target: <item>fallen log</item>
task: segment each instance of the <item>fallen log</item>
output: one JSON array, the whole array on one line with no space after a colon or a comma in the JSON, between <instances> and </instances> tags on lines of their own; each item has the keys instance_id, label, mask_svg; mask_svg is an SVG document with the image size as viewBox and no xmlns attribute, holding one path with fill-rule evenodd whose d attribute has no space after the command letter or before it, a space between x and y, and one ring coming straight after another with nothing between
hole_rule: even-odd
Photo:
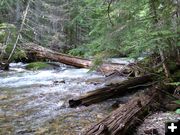
<instances>
[{"instance_id":1,"label":"fallen log","mask_svg":"<svg viewBox=\"0 0 180 135\"><path fill-rule=\"evenodd\" d=\"M144 84L151 81L153 76L154 75L144 75L146 76L131 78L133 79L126 80L119 83L114 84L110 84L101 88L97 89L93 91L91 91L80 97L76 99L73 99L69 100L69 106L72 107L76 107L80 105L88 106L89 105L103 101L107 99L113 98L124 94L128 92L132 92L133 90L139 88L137 87L142 87L142 84ZM144 86L145 88L146 86L146 85Z\"/></svg>"},{"instance_id":2,"label":"fallen log","mask_svg":"<svg viewBox=\"0 0 180 135\"><path fill-rule=\"evenodd\" d=\"M74 66L80 68L92 68L93 66L93 62L90 60L77 57L68 55L66 54L56 52L41 46L37 45L33 43L30 43L23 45L23 48L28 56L35 60L38 59L46 59L63 63L69 65ZM104 73L106 73L111 72L115 70L123 72L130 72L130 67L124 64L108 63L104 63L97 69L100 71Z\"/></svg>"},{"instance_id":3,"label":"fallen log","mask_svg":"<svg viewBox=\"0 0 180 135\"><path fill-rule=\"evenodd\" d=\"M150 113L150 109L152 111L159 110L157 109L161 106L161 102L164 97L160 90L162 88L156 87L151 87L145 92L129 101L128 103L124 104L114 111L108 116L104 119L98 123L90 127L84 134L85 135L124 135L131 134L133 133L133 129L142 122L145 117L146 116Z\"/></svg>"}]
</instances>

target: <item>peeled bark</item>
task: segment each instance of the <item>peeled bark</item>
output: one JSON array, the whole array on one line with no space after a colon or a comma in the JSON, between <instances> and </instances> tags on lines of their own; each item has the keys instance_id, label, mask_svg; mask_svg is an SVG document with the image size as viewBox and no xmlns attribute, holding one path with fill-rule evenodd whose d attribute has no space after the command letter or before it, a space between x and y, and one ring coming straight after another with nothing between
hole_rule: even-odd
<instances>
[{"instance_id":1,"label":"peeled bark","mask_svg":"<svg viewBox=\"0 0 180 135\"><path fill-rule=\"evenodd\" d=\"M80 105L84 105L86 106L103 101L107 99L113 98L119 96L120 96L128 92L130 92L139 87L141 87L144 85L141 84L144 84L152 80L152 75L144 75L146 76L131 78L133 79L126 80L119 83L113 84L108 85L101 88L97 89L93 91L91 91L84 95L76 99L69 100L69 106L71 107L75 107ZM146 87L146 84L145 86L143 87Z\"/></svg>"},{"instance_id":2,"label":"peeled bark","mask_svg":"<svg viewBox=\"0 0 180 135\"><path fill-rule=\"evenodd\" d=\"M161 104L157 104L160 100L160 92L158 88L154 87L152 87L147 91L143 93L139 96L134 98L127 103L121 106L116 110L111 113L111 114L101 121L88 129L84 134L85 135L123 135L132 134L132 131L133 127L134 127L141 123L140 122L139 120L143 120L144 117L148 115L149 111L149 108L150 110L152 106L154 107L156 106L157 107Z\"/></svg>"},{"instance_id":3,"label":"peeled bark","mask_svg":"<svg viewBox=\"0 0 180 135\"><path fill-rule=\"evenodd\" d=\"M41 46L39 46L33 43L30 43L23 46L23 47L29 57L32 57L34 59L46 59L63 63L69 65L81 68L92 68L93 66L93 62L90 60L77 57L68 55L61 53L56 52ZM128 65L122 64L108 63L104 63L97 69L100 71L104 73L107 73L116 70L121 72L125 72L125 73L130 71L130 67L126 66Z\"/></svg>"}]
</instances>

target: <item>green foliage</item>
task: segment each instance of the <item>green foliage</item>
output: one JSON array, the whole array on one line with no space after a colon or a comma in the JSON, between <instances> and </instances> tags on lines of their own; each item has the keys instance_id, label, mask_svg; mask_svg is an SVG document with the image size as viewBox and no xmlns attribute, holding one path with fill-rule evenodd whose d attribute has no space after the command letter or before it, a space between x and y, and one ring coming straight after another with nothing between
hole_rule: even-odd
<instances>
[{"instance_id":1,"label":"green foliage","mask_svg":"<svg viewBox=\"0 0 180 135\"><path fill-rule=\"evenodd\" d=\"M15 37L16 31L16 27L12 24L4 23L0 23L0 43L6 42L5 39L9 36L7 35L11 33L12 36Z\"/></svg>"},{"instance_id":2,"label":"green foliage","mask_svg":"<svg viewBox=\"0 0 180 135\"><path fill-rule=\"evenodd\" d=\"M4 11L10 8L11 8L12 5L15 4L16 0L1 0L0 5L0 11Z\"/></svg>"},{"instance_id":3,"label":"green foliage","mask_svg":"<svg viewBox=\"0 0 180 135\"><path fill-rule=\"evenodd\" d=\"M110 22L107 11L108 7L108 3L103 0L86 0L84 1L81 0L77 1L72 1L72 12L71 16L72 20L70 25L73 32L74 36L78 42L74 42L75 46L78 46L75 50L76 53L71 53L75 55L93 56L101 52L108 52L114 55L117 55L123 53L135 58L141 56L154 52L159 53L158 48L166 52L170 51L173 45L177 46L177 40L178 36L177 31L178 25L177 18L173 16L177 11L177 5L171 1L167 0L141 0L137 1L131 0L121 0L113 2L110 7L109 15L113 23L113 26ZM79 31L76 29L82 29L87 32ZM87 50L83 55L82 50Z\"/></svg>"},{"instance_id":4,"label":"green foliage","mask_svg":"<svg viewBox=\"0 0 180 135\"><path fill-rule=\"evenodd\" d=\"M122 54L126 54L130 57L136 58L154 53L159 54L159 50L161 50L167 54L173 53L173 47L176 48L179 46L178 40L178 32L180 27L178 25L179 21L177 18L177 3L169 0L120 0L116 1L112 0L112 3L109 5L110 0L107 1L103 0L72 0L68 2L69 5L64 7L70 12L70 16L67 17L71 19L66 25L63 32L65 33L67 39L68 47L66 48L74 48L68 52L72 55L84 56L85 57L94 56L98 59L93 63L100 63L101 59L108 57L118 56ZM26 0L2 0L0 3L0 13L7 15L9 14L10 10L15 10L17 2L21 2L21 6L27 2ZM23 38L30 42L36 42L31 38L35 36L33 30L26 29L22 31L23 35ZM43 16L38 17L38 21L43 24L47 25L51 23L51 20L48 20L48 16L41 15ZM0 43L4 42L8 34L7 30L0 31ZM42 43L46 45L52 39L47 36L51 34L49 32L45 32L43 36L44 36ZM9 47L6 50L6 52L10 52L14 38L17 32L11 32L11 40L8 44ZM55 4L54 2L49 0L48 3ZM49 7L46 4L47 12ZM170 68L174 69L173 64ZM161 68L158 72L161 73ZM60 3L64 3L61 0ZM41 33L39 30L37 33ZM42 35L40 37L38 34L40 40Z\"/></svg>"},{"instance_id":5,"label":"green foliage","mask_svg":"<svg viewBox=\"0 0 180 135\"><path fill-rule=\"evenodd\" d=\"M89 51L86 49L88 48L86 48L82 46L82 47L71 49L69 52L70 55L80 56L84 56L85 52Z\"/></svg>"},{"instance_id":6,"label":"green foliage","mask_svg":"<svg viewBox=\"0 0 180 135\"><path fill-rule=\"evenodd\" d=\"M49 64L42 62L33 62L29 64L26 66L26 69L31 70L37 70L49 68L51 66Z\"/></svg>"},{"instance_id":7,"label":"green foliage","mask_svg":"<svg viewBox=\"0 0 180 135\"><path fill-rule=\"evenodd\" d=\"M1 0L0 3L0 23L4 22L4 19L5 21L8 17L12 17L14 16L9 16L14 13L14 10L15 6L17 3L17 2L21 3L19 2L24 2L25 0L20 1L22 0Z\"/></svg>"},{"instance_id":8,"label":"green foliage","mask_svg":"<svg viewBox=\"0 0 180 135\"><path fill-rule=\"evenodd\" d=\"M72 1L71 4L72 5L70 11L72 20L67 27L67 28L69 31L70 42L71 44L75 44L75 46L78 46L75 52L80 52L80 54L81 55L87 56L91 56L95 53L101 51L97 49L100 45L101 35L104 33L102 29L107 21L104 16L106 16L106 4L104 4L103 0L95 1L97 0L81 0L79 1ZM72 54L79 55L79 54L75 53L72 53L74 50L69 52ZM82 50L86 50L86 52L82 52ZM93 40L97 38L98 37L100 37L96 40Z\"/></svg>"},{"instance_id":9,"label":"green foliage","mask_svg":"<svg viewBox=\"0 0 180 135\"><path fill-rule=\"evenodd\" d=\"M17 48L12 58L12 60L21 60L25 58L26 60L26 53L22 50L18 48ZM6 52L5 56L3 56L7 59L9 56L9 55L11 52L13 48L13 46L14 45L10 44L6 47L5 53Z\"/></svg>"},{"instance_id":10,"label":"green foliage","mask_svg":"<svg viewBox=\"0 0 180 135\"><path fill-rule=\"evenodd\" d=\"M0 58L2 59L3 56L2 55L6 55L7 53L7 49L8 51L11 45L12 47L12 43L15 39L16 31L16 27L14 25L6 23L0 23L0 41L1 47L0 52L1 54Z\"/></svg>"},{"instance_id":11,"label":"green foliage","mask_svg":"<svg viewBox=\"0 0 180 135\"><path fill-rule=\"evenodd\" d=\"M7 23L1 23L0 26L0 43L4 45L5 47L4 53L0 57L4 57L2 58L7 59L13 48L13 46L17 37L16 38L17 34L17 29L15 25ZM26 56L25 52L20 49L18 49L15 51L15 55L14 53L12 60L18 60L16 59L20 60L24 58L26 58Z\"/></svg>"}]
</instances>

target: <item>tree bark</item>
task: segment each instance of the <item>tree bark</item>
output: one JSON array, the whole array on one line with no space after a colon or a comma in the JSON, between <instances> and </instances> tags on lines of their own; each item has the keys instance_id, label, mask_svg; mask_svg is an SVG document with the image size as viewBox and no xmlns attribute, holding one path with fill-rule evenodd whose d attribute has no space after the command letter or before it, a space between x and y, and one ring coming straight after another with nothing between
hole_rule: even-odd
<instances>
[{"instance_id":1,"label":"tree bark","mask_svg":"<svg viewBox=\"0 0 180 135\"><path fill-rule=\"evenodd\" d=\"M151 87L147 91L143 93L139 96L134 98L127 103L121 106L116 110L111 113L111 114L101 121L88 129L84 134L85 135L124 135L131 134L133 133L132 129L136 127L142 121L145 116L147 116L150 111L151 108L157 108L161 105L159 104L161 97L160 99L161 94L160 93L160 89L156 87Z\"/></svg>"},{"instance_id":2,"label":"tree bark","mask_svg":"<svg viewBox=\"0 0 180 135\"><path fill-rule=\"evenodd\" d=\"M93 62L90 60L77 57L68 55L66 54L56 52L41 46L37 45L33 43L30 43L23 46L23 47L26 52L26 55L27 53L28 57L32 57L34 59L46 59L63 63L69 65L74 66L80 68L92 68L93 66ZM100 66L99 66L98 70L104 73L108 73L113 71L116 70L120 72L124 72L126 73L130 72L130 67L126 66L128 65L122 64L109 63L105 63Z\"/></svg>"},{"instance_id":3,"label":"tree bark","mask_svg":"<svg viewBox=\"0 0 180 135\"><path fill-rule=\"evenodd\" d=\"M72 107L76 107L80 105L84 105L86 106L103 101L107 99L114 98L118 96L122 95L128 92L130 92L139 87L146 87L146 85L143 86L142 84L146 83L152 80L152 75L144 75L146 76L131 78L133 79L126 80L122 82L114 84L111 84L95 90L93 91L91 91L84 95L76 99L69 100L69 106Z\"/></svg>"}]
</instances>

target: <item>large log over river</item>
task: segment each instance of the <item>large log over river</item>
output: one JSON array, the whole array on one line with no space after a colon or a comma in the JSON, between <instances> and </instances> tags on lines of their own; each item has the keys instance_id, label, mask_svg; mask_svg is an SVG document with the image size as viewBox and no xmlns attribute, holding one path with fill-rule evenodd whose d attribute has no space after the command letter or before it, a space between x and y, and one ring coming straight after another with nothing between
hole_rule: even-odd
<instances>
[{"instance_id":1,"label":"large log over river","mask_svg":"<svg viewBox=\"0 0 180 135\"><path fill-rule=\"evenodd\" d=\"M78 57L72 56L65 54L56 52L41 46L37 45L33 43L28 43L23 46L23 48L26 52L29 58L38 59L48 59L48 60L60 62L69 65L74 66L80 68L92 68L93 66L93 61L91 60L85 59ZM104 63L100 66L99 66L98 70L104 73L108 73L116 70L120 72L129 72L130 68L128 66L124 64L108 63Z\"/></svg>"}]
</instances>

